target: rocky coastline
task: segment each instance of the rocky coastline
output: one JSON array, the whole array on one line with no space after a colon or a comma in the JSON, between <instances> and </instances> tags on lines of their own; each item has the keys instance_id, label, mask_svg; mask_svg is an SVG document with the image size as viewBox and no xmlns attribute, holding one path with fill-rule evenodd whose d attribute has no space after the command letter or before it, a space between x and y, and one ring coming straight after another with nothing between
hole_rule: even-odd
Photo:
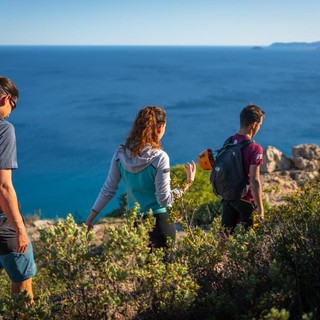
<instances>
[{"instance_id":1,"label":"rocky coastline","mask_svg":"<svg viewBox=\"0 0 320 320\"><path fill-rule=\"evenodd\" d=\"M261 167L261 176L264 199L270 204L270 206L282 204L283 202L283 197L297 190L300 184L307 180L314 179L319 175L320 167L320 147L316 144L303 144L292 147L292 157L287 157L284 153L272 146L269 146L264 149L264 163Z\"/></svg>"}]
</instances>

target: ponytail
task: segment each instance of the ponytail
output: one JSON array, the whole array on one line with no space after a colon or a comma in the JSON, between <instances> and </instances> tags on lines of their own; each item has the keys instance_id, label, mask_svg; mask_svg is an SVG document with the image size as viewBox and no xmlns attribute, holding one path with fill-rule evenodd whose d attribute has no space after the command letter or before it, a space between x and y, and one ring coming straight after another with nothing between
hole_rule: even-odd
<instances>
[{"instance_id":1,"label":"ponytail","mask_svg":"<svg viewBox=\"0 0 320 320\"><path fill-rule=\"evenodd\" d=\"M160 107L156 106L149 106L140 110L137 115L126 141L125 146L131 151L134 156L140 155L142 150L146 145L150 145L156 149L161 149L161 143L159 139L158 128L159 125L164 125L166 122L166 114L164 110Z\"/></svg>"}]
</instances>

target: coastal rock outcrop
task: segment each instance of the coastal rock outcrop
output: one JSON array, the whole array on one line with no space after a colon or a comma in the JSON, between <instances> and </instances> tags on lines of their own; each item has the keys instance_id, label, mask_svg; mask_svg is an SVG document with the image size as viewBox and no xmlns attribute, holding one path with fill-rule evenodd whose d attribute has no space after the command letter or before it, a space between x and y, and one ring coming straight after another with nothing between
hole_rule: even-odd
<instances>
[{"instance_id":1,"label":"coastal rock outcrop","mask_svg":"<svg viewBox=\"0 0 320 320\"><path fill-rule=\"evenodd\" d=\"M314 144L305 144L301 145L295 146L292 149L292 153L294 166L298 169L308 171L316 171L320 170L320 148L318 145Z\"/></svg>"},{"instance_id":2,"label":"coastal rock outcrop","mask_svg":"<svg viewBox=\"0 0 320 320\"><path fill-rule=\"evenodd\" d=\"M283 197L297 190L299 184L310 179L314 179L319 175L320 167L320 147L316 144L303 144L292 147L292 157L287 157L279 150L272 146L265 147L263 158L264 158L264 163L261 167L261 178L263 187L264 197L270 205L277 205L283 203Z\"/></svg>"},{"instance_id":3,"label":"coastal rock outcrop","mask_svg":"<svg viewBox=\"0 0 320 320\"><path fill-rule=\"evenodd\" d=\"M292 166L292 161L290 158L286 157L284 153L272 146L267 146L264 151L264 162L262 166L261 167L261 172L266 172L268 173L276 171L290 170Z\"/></svg>"}]
</instances>

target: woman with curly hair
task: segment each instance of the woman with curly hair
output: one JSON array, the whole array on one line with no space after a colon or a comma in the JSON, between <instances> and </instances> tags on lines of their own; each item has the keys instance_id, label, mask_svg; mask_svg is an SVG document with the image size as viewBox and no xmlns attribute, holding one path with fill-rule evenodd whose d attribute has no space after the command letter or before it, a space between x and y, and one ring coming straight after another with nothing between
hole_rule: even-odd
<instances>
[{"instance_id":1,"label":"woman with curly hair","mask_svg":"<svg viewBox=\"0 0 320 320\"><path fill-rule=\"evenodd\" d=\"M156 220L156 224L150 235L150 242L152 247L157 248L165 248L167 253L166 260L171 261L172 257L171 250L174 244L176 235L176 231L174 223L168 222L169 215L166 208L171 205L175 198L179 198L191 185L194 179L196 171L196 167L194 162L185 164L185 170L187 177L187 183L183 189L178 188L171 190L170 185L170 169L169 158L166 152L162 150L161 139L165 133L166 123L166 113L161 107L155 106L149 106L140 110L138 113L124 145L120 145L117 149L112 159L108 176L93 206L89 216L86 222L89 231L93 226L92 223L95 218L104 208L116 193L120 180L123 179L126 188L127 196L127 209L133 209L138 202L140 208L140 213L146 215L151 209ZM171 237L170 245L167 244L167 237Z\"/></svg>"}]
</instances>

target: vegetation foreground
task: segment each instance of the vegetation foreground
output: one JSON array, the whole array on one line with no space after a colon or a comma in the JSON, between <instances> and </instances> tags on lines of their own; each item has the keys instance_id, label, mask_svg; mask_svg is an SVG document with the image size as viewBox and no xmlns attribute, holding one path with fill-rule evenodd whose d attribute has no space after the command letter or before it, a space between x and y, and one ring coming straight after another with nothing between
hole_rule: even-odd
<instances>
[{"instance_id":1,"label":"vegetation foreground","mask_svg":"<svg viewBox=\"0 0 320 320\"><path fill-rule=\"evenodd\" d=\"M220 201L213 196L207 173L199 169L195 182L183 199L175 204L171 211L172 219L179 222L183 230L176 246L174 263L165 265L161 249L151 252L148 248L148 233L153 227L153 216L143 222L136 218L136 212L132 212L119 224L106 228L103 243L99 246L92 231L87 235L86 225L77 225L70 214L66 220L57 222L55 226L40 230L40 239L34 243L38 272L34 279L35 301L32 307L26 307L22 302L23 294L12 299L9 294L10 284L5 274L1 274L0 301L0 315L5 319L266 319L320 319L320 203L319 180L307 182L295 193L288 197L284 205L267 209L266 220L246 233L240 225L232 236L227 236L222 232L219 213ZM183 168L179 165L173 169L173 186L183 184Z\"/></svg>"}]
</instances>

